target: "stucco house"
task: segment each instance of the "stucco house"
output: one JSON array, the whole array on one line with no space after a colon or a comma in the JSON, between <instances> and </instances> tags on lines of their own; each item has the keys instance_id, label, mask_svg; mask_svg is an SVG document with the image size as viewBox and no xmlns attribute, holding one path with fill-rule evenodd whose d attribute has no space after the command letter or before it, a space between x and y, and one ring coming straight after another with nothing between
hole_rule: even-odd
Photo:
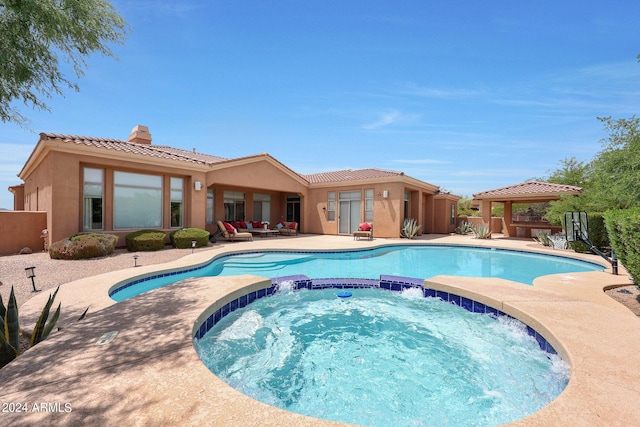
<instances>
[{"instance_id":1,"label":"stucco house","mask_svg":"<svg viewBox=\"0 0 640 427\"><path fill-rule=\"evenodd\" d=\"M198 227L216 233L216 220L297 221L301 233L340 235L350 235L364 220L373 223L373 237L399 237L404 218L415 218L426 233L449 233L454 230L458 196L439 191L438 187L398 172L377 169L347 170L306 175L297 173L267 153L231 159L152 143L152 137L147 127L137 125L126 140L43 133L18 176L24 183L10 187L16 211L46 211L46 224L50 241L56 241L83 231L102 231L118 235L123 245L125 235L136 229L155 228L168 231L184 227Z\"/></svg>"}]
</instances>

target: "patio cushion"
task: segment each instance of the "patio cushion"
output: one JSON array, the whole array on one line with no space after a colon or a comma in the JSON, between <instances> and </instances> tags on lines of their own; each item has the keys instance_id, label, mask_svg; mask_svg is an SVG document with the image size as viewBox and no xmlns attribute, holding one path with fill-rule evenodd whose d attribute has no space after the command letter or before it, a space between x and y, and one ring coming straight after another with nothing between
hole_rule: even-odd
<instances>
[{"instance_id":1,"label":"patio cushion","mask_svg":"<svg viewBox=\"0 0 640 427\"><path fill-rule=\"evenodd\" d=\"M247 224L243 221L240 221L239 224L239 228L247 228Z\"/></svg>"},{"instance_id":2,"label":"patio cushion","mask_svg":"<svg viewBox=\"0 0 640 427\"><path fill-rule=\"evenodd\" d=\"M366 231L370 231L371 229L371 225L369 223L365 222L359 225L359 230Z\"/></svg>"},{"instance_id":3,"label":"patio cushion","mask_svg":"<svg viewBox=\"0 0 640 427\"><path fill-rule=\"evenodd\" d=\"M292 222L289 224L289 228L291 229L295 229L297 228L297 224L296 222Z\"/></svg>"},{"instance_id":4,"label":"patio cushion","mask_svg":"<svg viewBox=\"0 0 640 427\"><path fill-rule=\"evenodd\" d=\"M229 233L234 234L236 233L236 229L230 224L227 222L223 222L223 224L225 228Z\"/></svg>"}]
</instances>

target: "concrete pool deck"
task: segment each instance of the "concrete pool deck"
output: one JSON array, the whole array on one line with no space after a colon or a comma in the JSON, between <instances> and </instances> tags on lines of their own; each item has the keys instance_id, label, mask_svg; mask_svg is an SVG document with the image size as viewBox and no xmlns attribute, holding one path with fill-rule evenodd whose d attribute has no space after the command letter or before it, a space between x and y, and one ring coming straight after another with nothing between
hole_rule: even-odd
<instances>
[{"instance_id":1,"label":"concrete pool deck","mask_svg":"<svg viewBox=\"0 0 640 427\"><path fill-rule=\"evenodd\" d=\"M548 249L528 241L506 239L478 240L463 236L430 236L414 241L384 239L354 241L348 236L304 236L218 244L205 251L186 256L171 263L127 269L79 280L63 285L58 295L68 316L60 320L64 329L25 353L0 371L0 425L196 425L325 426L342 424L298 415L263 404L241 394L213 375L201 362L192 345L193 328L200 316L216 301L247 286L263 286L266 279L254 276L214 277L193 279L156 290L116 304L108 296L108 290L121 280L168 269L178 269L207 262L215 255L232 251L275 249L344 249L403 243L457 244L523 250L555 254L574 254ZM565 391L547 407L510 425L527 426L586 425L591 426L640 425L640 371L636 362L640 349L640 320L625 307L608 297L602 289L630 283L625 273L616 276L603 272L564 274L540 277L530 286L504 280L439 276L428 280L429 287L467 297L492 306L521 320L542 334L571 366L571 379ZM36 297L21 306L21 319L32 325L48 294ZM106 333L118 331L114 340L102 345L96 344ZM601 257L575 254L577 258L600 263ZM77 323L72 322L89 305L88 317ZM17 404L26 404L26 412L16 412Z\"/></svg>"}]
</instances>

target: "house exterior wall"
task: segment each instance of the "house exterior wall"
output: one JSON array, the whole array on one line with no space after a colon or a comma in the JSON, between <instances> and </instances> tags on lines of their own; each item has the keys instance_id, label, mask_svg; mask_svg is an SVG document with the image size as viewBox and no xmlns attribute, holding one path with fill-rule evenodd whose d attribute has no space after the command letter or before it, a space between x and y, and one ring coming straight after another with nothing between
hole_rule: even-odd
<instances>
[{"instance_id":1,"label":"house exterior wall","mask_svg":"<svg viewBox=\"0 0 640 427\"><path fill-rule=\"evenodd\" d=\"M0 211L0 236L4 236L0 241L0 256L10 255L19 253L22 248L26 247L30 248L33 252L41 252L44 248L44 241L41 235L43 230L47 228L47 212L1 211Z\"/></svg>"},{"instance_id":2,"label":"house exterior wall","mask_svg":"<svg viewBox=\"0 0 640 427\"><path fill-rule=\"evenodd\" d=\"M366 190L373 190L373 226L373 237L398 238L405 217L416 219L424 232L448 232L451 228L449 207L458 200L457 196L435 194L437 187L399 173L360 179L321 183L311 183L267 154L229 160L218 158L159 146L157 151L146 152L137 144L130 147L123 141L92 139L88 140L68 139L52 134L41 134L41 139L20 174L25 186L13 186L16 199L21 198L26 211L45 211L50 240L54 242L83 231L84 223L84 171L86 167L103 170L102 197L102 228L93 230L117 235L120 239L117 245L124 246L124 237L129 233L157 221L144 221L148 213L138 209L140 203L131 202L132 209L127 213L137 228L115 230L115 180L117 172L124 172L162 176L162 197L161 230L172 232L171 223L171 177L183 178L183 216L182 227L194 227L206 229L212 233L218 232L216 221L225 220L224 191L244 192L244 220L258 220L254 211L253 201L256 193L270 195L270 219L273 224L281 220L287 221L287 196L293 195L300 199L299 232L304 233L338 235L340 227L340 192L356 191L360 193L359 224L366 219ZM335 220L328 221L328 192L335 193ZM159 200L153 189L160 186L151 183L151 193L145 193L149 200ZM213 213L208 212L208 192L213 190ZM405 192L409 194L408 209L405 213ZM141 188L132 183L129 188Z\"/></svg>"},{"instance_id":3,"label":"house exterior wall","mask_svg":"<svg viewBox=\"0 0 640 427\"><path fill-rule=\"evenodd\" d=\"M301 181L296 180L292 176L270 162L263 160L214 170L207 173L207 187L224 185L242 188L265 189L271 190L276 189L280 192L286 192L303 195L307 194L307 186Z\"/></svg>"},{"instance_id":4,"label":"house exterior wall","mask_svg":"<svg viewBox=\"0 0 640 427\"><path fill-rule=\"evenodd\" d=\"M433 233L440 234L447 234L455 232L457 212L457 198L449 195L443 195L441 196L436 196L434 200L434 228Z\"/></svg>"},{"instance_id":5,"label":"house exterior wall","mask_svg":"<svg viewBox=\"0 0 640 427\"><path fill-rule=\"evenodd\" d=\"M23 211L24 209L25 198L24 193L25 189L24 188L24 184L19 184L21 185L17 185L9 187L9 191L14 195L13 211Z\"/></svg>"},{"instance_id":6,"label":"house exterior wall","mask_svg":"<svg viewBox=\"0 0 640 427\"><path fill-rule=\"evenodd\" d=\"M194 186L195 181L205 182L206 175L202 172L188 169L188 165L184 168L174 168L136 162L125 162L121 160L100 158L95 156L51 151L25 180L25 210L40 210L48 212L46 229L50 230L50 242L57 241L83 231L83 171L85 167L95 168L104 170L103 197L103 229L99 231L120 236L118 246L124 246L124 236L135 230L129 229L114 230L113 205L113 179L115 171L139 173L163 176L163 194L162 229L168 232L175 230L170 225L170 210L168 204L170 190L169 181L170 177L183 178L183 227L205 228L206 189L195 191Z\"/></svg>"},{"instance_id":7,"label":"house exterior wall","mask_svg":"<svg viewBox=\"0 0 640 427\"><path fill-rule=\"evenodd\" d=\"M310 189L306 204L308 215L305 219L307 223L307 232L318 234L338 235L340 214L339 201L339 192L359 191L361 195L360 222L365 222L365 190L372 189L374 196L373 203L374 207L373 230L373 237L386 238L399 237L403 214L403 208L404 184L400 182L388 182L384 183L365 183L354 185L335 183L317 188ZM336 202L335 220L329 221L327 212L329 192L335 192ZM384 198L384 191L388 191L388 197Z\"/></svg>"},{"instance_id":8,"label":"house exterior wall","mask_svg":"<svg viewBox=\"0 0 640 427\"><path fill-rule=\"evenodd\" d=\"M434 195L428 194L423 193L423 202L424 206L422 220L423 229L423 233L434 233L435 226L434 225L435 212L434 211Z\"/></svg>"}]
</instances>

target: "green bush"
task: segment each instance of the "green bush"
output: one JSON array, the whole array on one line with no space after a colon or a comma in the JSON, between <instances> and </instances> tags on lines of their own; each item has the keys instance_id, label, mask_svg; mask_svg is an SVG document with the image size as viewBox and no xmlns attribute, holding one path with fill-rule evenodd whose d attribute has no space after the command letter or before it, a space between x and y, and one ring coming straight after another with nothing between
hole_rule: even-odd
<instances>
[{"instance_id":1,"label":"green bush","mask_svg":"<svg viewBox=\"0 0 640 427\"><path fill-rule=\"evenodd\" d=\"M112 254L118 241L118 236L108 234L96 233L81 233L53 243L49 247L49 256L53 259L75 260L102 257Z\"/></svg>"},{"instance_id":2,"label":"green bush","mask_svg":"<svg viewBox=\"0 0 640 427\"><path fill-rule=\"evenodd\" d=\"M192 247L192 241L196 241L196 247L207 247L210 233L205 230L197 228L184 228L182 229L176 230L170 233L170 237L171 243L174 247L183 249Z\"/></svg>"},{"instance_id":3,"label":"green bush","mask_svg":"<svg viewBox=\"0 0 640 427\"><path fill-rule=\"evenodd\" d=\"M605 224L613 250L620 261L631 275L635 284L640 283L640 208L634 208L630 209L609 211L604 214Z\"/></svg>"},{"instance_id":4,"label":"green bush","mask_svg":"<svg viewBox=\"0 0 640 427\"><path fill-rule=\"evenodd\" d=\"M132 252L141 251L154 251L163 249L165 245L166 235L165 231L150 229L145 230L139 230L126 235L125 240L127 249Z\"/></svg>"}]
</instances>

